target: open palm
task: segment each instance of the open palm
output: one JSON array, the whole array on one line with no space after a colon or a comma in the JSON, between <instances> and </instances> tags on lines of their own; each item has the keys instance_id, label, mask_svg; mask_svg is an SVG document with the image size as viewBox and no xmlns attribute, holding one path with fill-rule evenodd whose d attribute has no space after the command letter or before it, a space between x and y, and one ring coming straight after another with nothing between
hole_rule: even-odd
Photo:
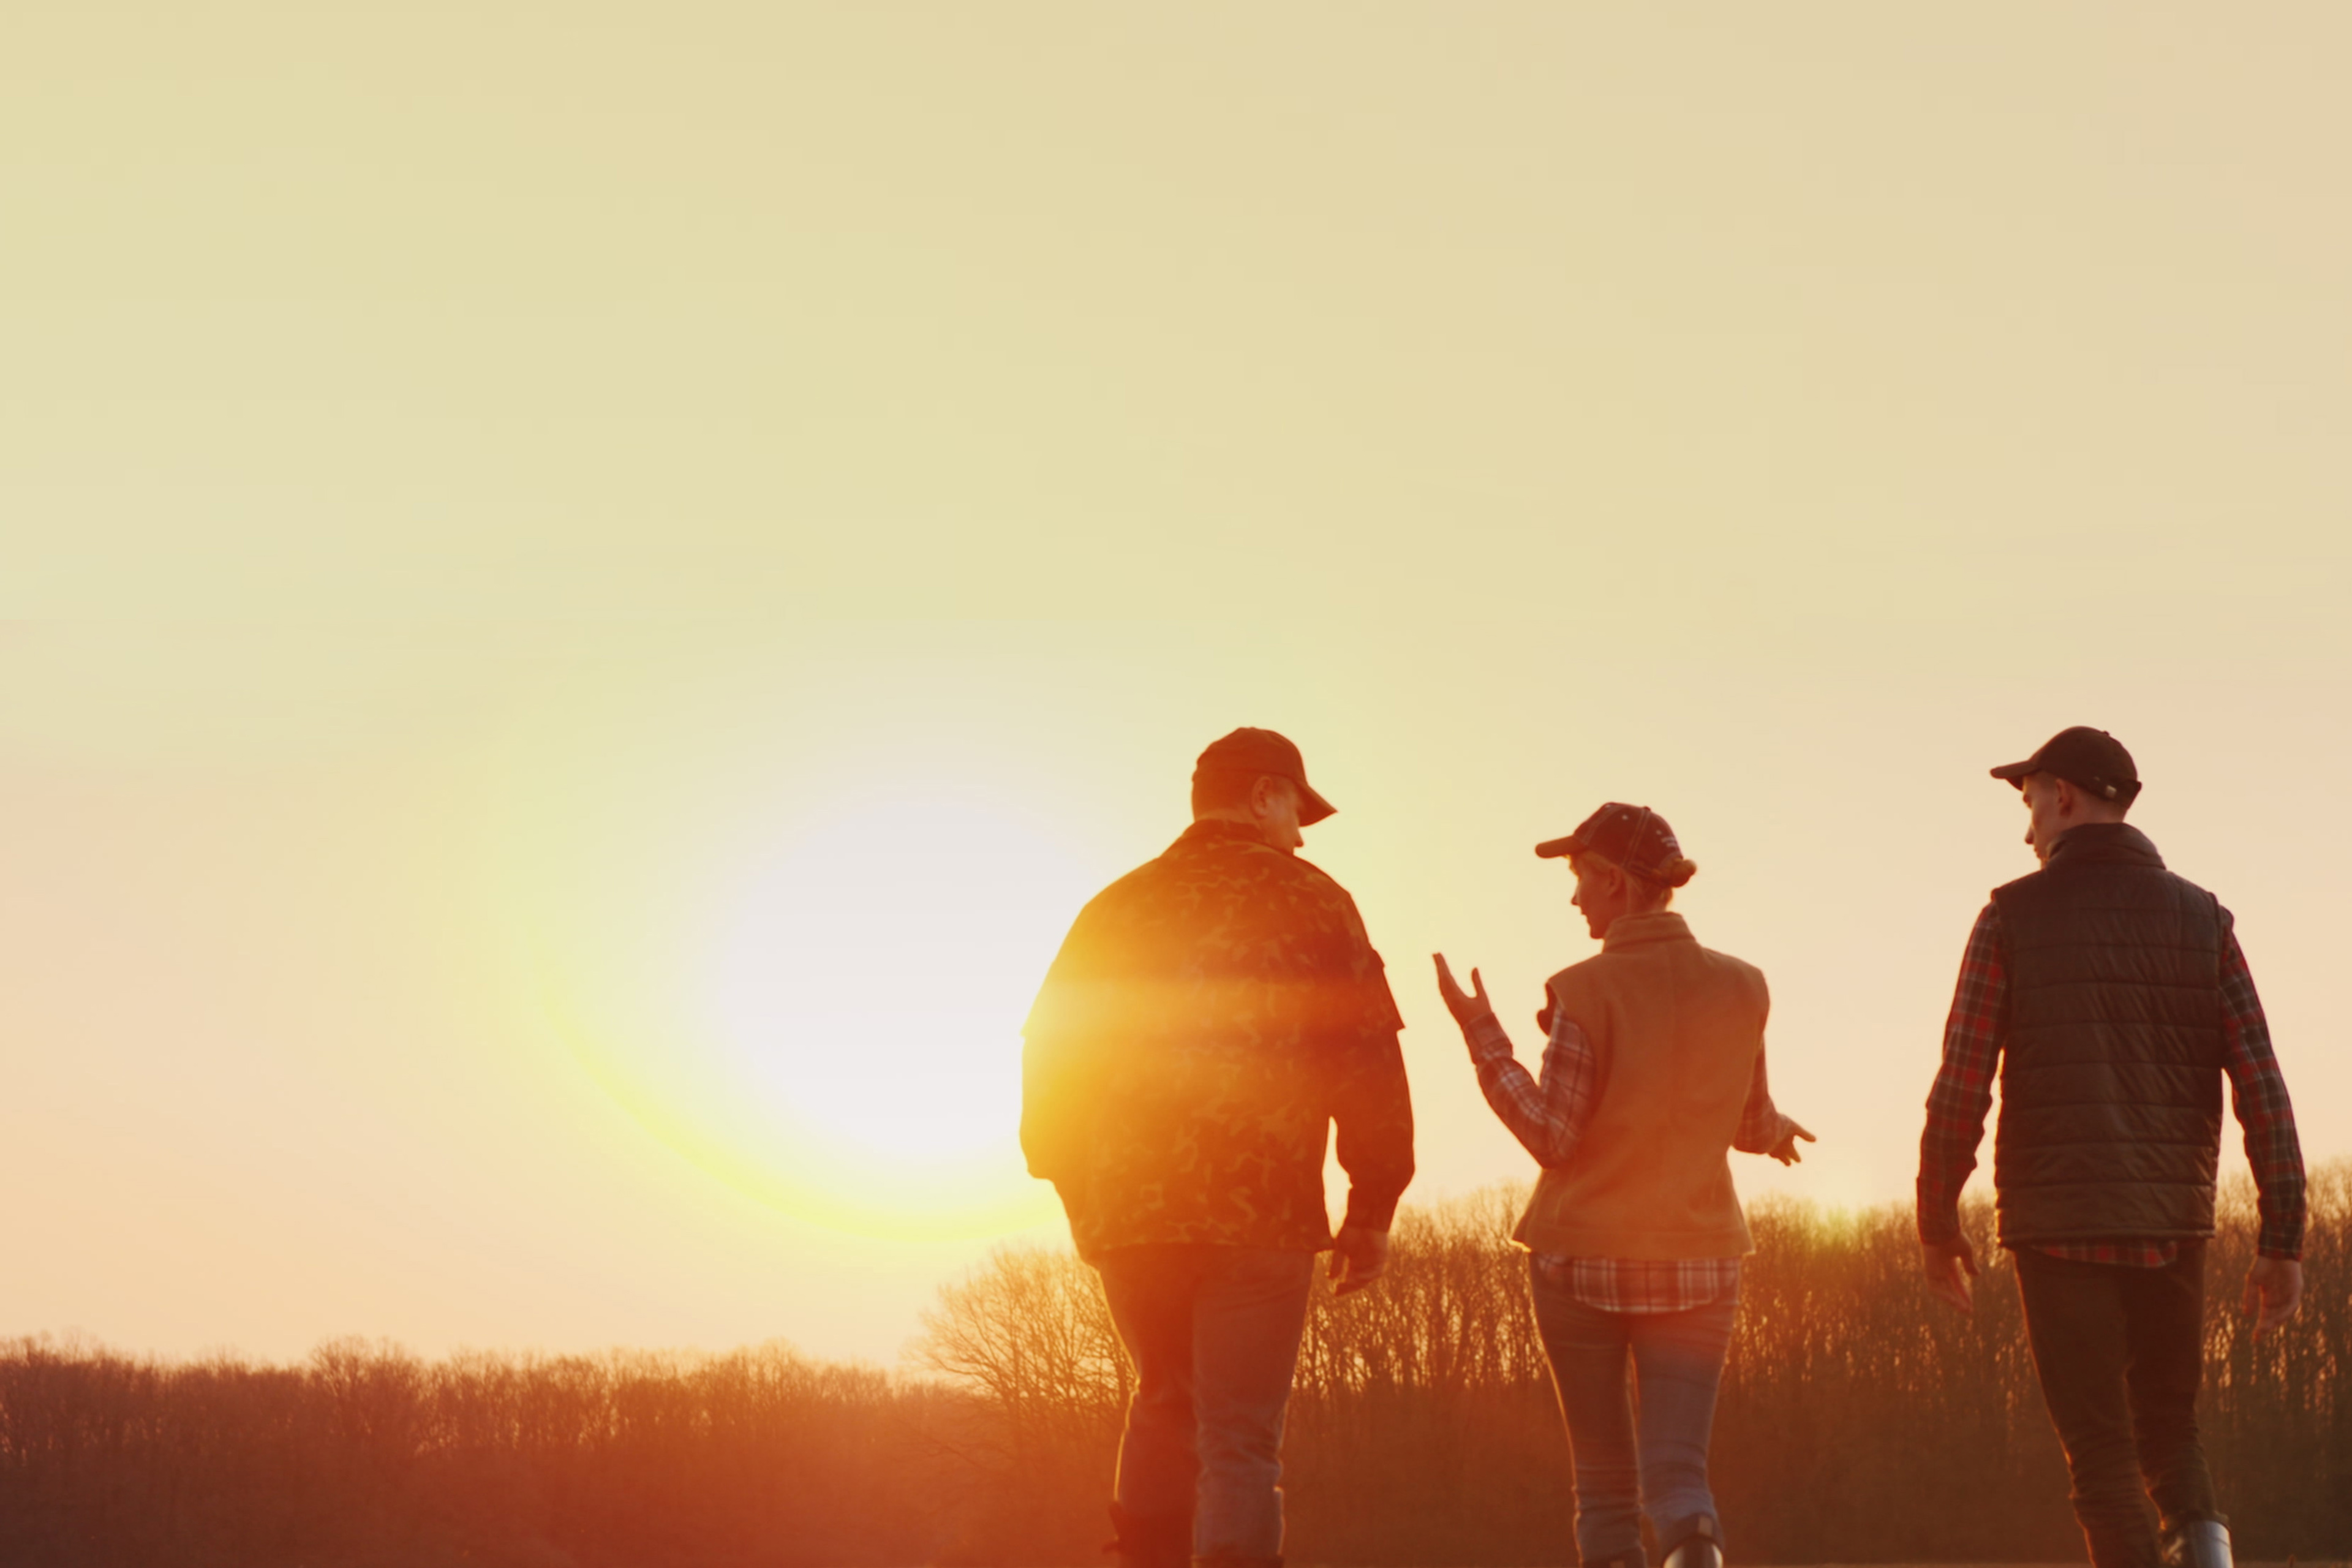
<instances>
[{"instance_id":1,"label":"open palm","mask_svg":"<svg viewBox=\"0 0 2352 1568\"><path fill-rule=\"evenodd\" d=\"M1484 989L1482 976L1475 966L1471 975L1473 991L1465 993L1456 981L1444 954L1433 954L1441 994L1456 1023L1465 1027L1492 1013L1491 1004Z\"/></svg>"}]
</instances>

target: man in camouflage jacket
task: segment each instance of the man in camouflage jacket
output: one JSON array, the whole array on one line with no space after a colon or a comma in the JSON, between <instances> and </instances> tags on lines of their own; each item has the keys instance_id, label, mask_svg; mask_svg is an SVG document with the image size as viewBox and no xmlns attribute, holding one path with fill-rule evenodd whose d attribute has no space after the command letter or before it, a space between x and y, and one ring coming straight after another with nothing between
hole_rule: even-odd
<instances>
[{"instance_id":1,"label":"man in camouflage jacket","mask_svg":"<svg viewBox=\"0 0 2352 1568\"><path fill-rule=\"evenodd\" d=\"M1397 1038L1402 1022L1352 900L1328 876L1293 855L1308 826L1334 809L1307 785L1297 748L1272 731L1239 729L1203 752L1193 777L1193 825L1162 855L1112 884L1081 911L1048 974L1025 1027L1024 1146L1031 1173L1055 1183L1079 1253L1098 1270L1115 1323L1139 1375L1121 1444L1113 1514L1125 1568L1258 1568L1280 1563L1280 1435L1318 1251L1334 1250L1331 1273L1342 1293L1368 1285L1385 1267L1388 1226L1412 1171L1411 1105ZM1335 1240L1325 1208L1322 1174L1329 1125L1337 1121L1337 1156L1351 1181L1346 1217Z\"/></svg>"}]
</instances>

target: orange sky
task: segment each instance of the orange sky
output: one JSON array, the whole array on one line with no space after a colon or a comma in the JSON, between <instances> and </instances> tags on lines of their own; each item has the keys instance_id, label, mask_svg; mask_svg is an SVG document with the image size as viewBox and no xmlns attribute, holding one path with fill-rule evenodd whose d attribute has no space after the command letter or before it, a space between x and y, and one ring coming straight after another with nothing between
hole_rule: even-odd
<instances>
[{"instance_id":1,"label":"orange sky","mask_svg":"<svg viewBox=\"0 0 2352 1568\"><path fill-rule=\"evenodd\" d=\"M2185 5L1895 14L1865 5L1600 14L1403 6L579 8L560 20L500 1L457 13L357 20L264 7L56 6L16 25L0 69L0 1030L13 1071L0 1107L2 1332L80 1330L130 1347L289 1354L351 1331L417 1345L726 1345L770 1337L888 1360L937 1281L1003 1236L1055 1233L1010 1144L1018 1012L1075 903L1178 831L1192 753L1238 722L1285 729L1340 811L1307 848L1357 893L1406 1012L1427 1198L1526 1171L1483 1107L1425 975L1432 947L1483 967L1517 1023L1545 972L1586 952L1559 870L1527 853L1609 796L1666 812L1703 869L1682 903L1702 936L1771 975L1775 1083L1823 1143L1795 1173L1743 1167L1743 1185L1856 1203L1902 1196L1958 947L1987 888L2030 867L2014 796L1982 774L2071 721L2114 729L2151 781L2137 821L2237 911L2314 1156L2352 1153L2334 893L2347 867L2345 416L2352 409L2352 117L2332 79L2352 26L2332 7L2286 8L2257 28Z\"/></svg>"}]
</instances>

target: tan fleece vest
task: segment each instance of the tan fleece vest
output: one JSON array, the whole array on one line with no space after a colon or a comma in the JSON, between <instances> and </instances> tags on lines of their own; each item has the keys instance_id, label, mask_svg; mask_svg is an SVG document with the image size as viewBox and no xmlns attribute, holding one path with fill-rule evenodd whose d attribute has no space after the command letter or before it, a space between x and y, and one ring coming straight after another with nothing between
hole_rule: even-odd
<instances>
[{"instance_id":1,"label":"tan fleece vest","mask_svg":"<svg viewBox=\"0 0 2352 1568\"><path fill-rule=\"evenodd\" d=\"M1763 1037L1769 999L1762 973L1749 964L1697 945L1679 914L1662 912L1622 918L1612 926L1601 953L1550 978L1552 1005L1580 1026L1595 1052L1601 1089L1597 1108L1569 1164L1543 1172L1515 1238L1535 1252L1570 1257L1673 1259L1737 1257L1753 1250L1727 1160L1742 1115Z\"/></svg>"}]
</instances>

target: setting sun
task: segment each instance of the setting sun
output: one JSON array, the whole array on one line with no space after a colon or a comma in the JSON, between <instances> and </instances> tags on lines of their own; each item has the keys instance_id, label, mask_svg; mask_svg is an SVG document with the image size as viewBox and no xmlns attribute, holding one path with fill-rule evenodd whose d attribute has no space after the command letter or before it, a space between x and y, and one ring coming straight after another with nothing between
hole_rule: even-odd
<instances>
[{"instance_id":1,"label":"setting sun","mask_svg":"<svg viewBox=\"0 0 2352 1568\"><path fill-rule=\"evenodd\" d=\"M864 1235L913 1239L995 1235L1052 1216L1050 1194L1025 1174L1013 1139L1019 1113L1020 1023L1066 925L1090 890L1086 868L1046 823L954 794L894 794L842 805L774 837L710 881L711 907L695 922L703 933L672 973L636 976L640 995L614 1007L617 976L583 959L566 960L569 1023L600 1079L632 1113L680 1152L768 1204L807 1220Z\"/></svg>"},{"instance_id":2,"label":"setting sun","mask_svg":"<svg viewBox=\"0 0 2352 1568\"><path fill-rule=\"evenodd\" d=\"M1038 1191L1016 1170L1009 1185L1001 1168L1019 1111L1020 1021L1061 933L1088 890L1083 867L1043 826L1000 808L947 797L887 799L855 807L793 836L749 867L715 942L705 1000L709 1033L732 1080L791 1145L828 1149L825 1209L835 1215L865 1210L858 1191L913 1189L915 1211L890 1213L890 1225L958 1225L956 1217L1033 1205Z\"/></svg>"},{"instance_id":3,"label":"setting sun","mask_svg":"<svg viewBox=\"0 0 2352 1568\"><path fill-rule=\"evenodd\" d=\"M2079 1544L2013 1262L1987 1238L1972 1299L1937 1192L1979 1233L2015 1132L1962 1150L1980 1078L2018 1119L1992 1027L1988 898L2039 873L2067 804L1987 775L2077 726L2129 748L2130 822L2071 823L2228 909L2236 1066L2265 1037L2278 1070L2224 1098L2215 1258L2284 1265L2290 1143L2309 1171L2310 1303L2293 1325L2245 1323L2221 1262L2203 1295L2217 1485L2263 1562L2347 1556L2352 1343L2352 1074L2342 976L2352 784L2352 7L2067 6L1453 7L1419 3L335 6L16 5L0 73L0 525L16 618L0 622L0 1563L574 1563L589 1568L1094 1563L1135 1388L1257 1414L1192 1451L1264 1454L1279 1355L1209 1353L1267 1385L1242 1401L1131 1353L1169 1304L1259 1252L1286 1313L1318 1243L1288 1443L1292 1563L1610 1562L1625 1542L1572 1542L1573 1446L1515 1225L1540 1191L1579 1318L1735 1312L1717 1460L1735 1563L2057 1562ZM1764 1101L1674 1103L1553 986L1608 940L1570 866L1534 855L1613 801L1674 825L1671 904L1618 911L1754 970L1707 1062L1803 1126L1801 1163L1699 1149ZM2147 1268L2204 1219L2051 1221ZM2103 1129L2188 1126L2189 1072L2112 1058L2181 1103L2119 1105ZM2053 914L2003 979L2055 1010ZM1282 769L1199 763L1238 729L1286 737ZM2199 924L2193 974L2174 1003L2205 1019L2224 949ZM1643 1227L1706 1198L1702 1253ZM1165 1525L1173 1483L1120 1500ZM1646 1018L1715 1016L1668 987ZM2204 1191L2168 1132L2168 1188ZM1457 1010L1433 954L1491 1006Z\"/></svg>"}]
</instances>

